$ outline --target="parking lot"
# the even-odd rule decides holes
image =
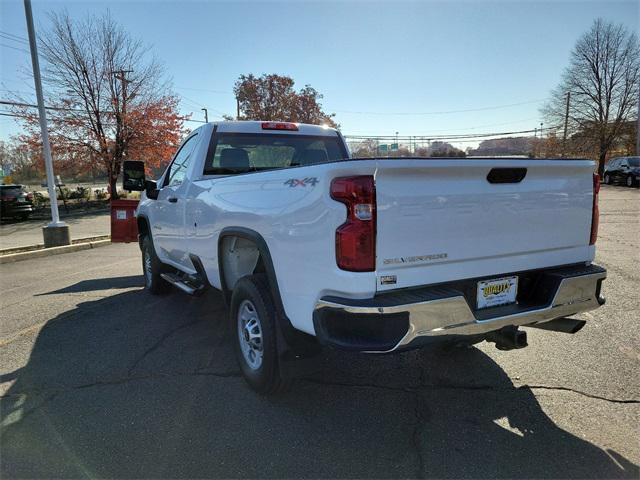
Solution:
[[[317,373],[297,381],[288,393],[266,398],[251,392],[239,374],[225,325],[227,316],[221,296],[213,290],[196,299],[177,291],[157,298],[143,291],[139,249],[135,244],[115,244],[107,247],[0,266],[2,297],[0,344],[2,456],[0,477],[325,477],[426,478],[437,477],[508,478],[638,478],[640,461],[640,268],[640,190],[603,185],[597,262],[609,271],[603,290],[608,303],[599,310],[582,315],[588,325],[576,335],[529,329],[529,348],[502,353],[486,342],[475,348],[454,351],[426,350],[379,356],[326,351],[319,360]]]
[[[41,219],[31,219],[27,221],[20,221],[4,220],[0,226],[0,249],[14,248],[43,243],[43,237],[42,228],[51,222],[51,218]],[[109,234],[110,226],[110,212],[100,211],[98,212],[87,212],[75,215],[65,216],[61,219],[69,225],[72,240],[90,237],[95,237]]]

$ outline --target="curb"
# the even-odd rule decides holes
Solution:
[[[104,240],[100,240],[57,247],[48,248],[0,256],[0,264],[4,264],[16,262],[29,259],[46,257],[61,254],[91,249],[112,244],[110,239],[106,239]]]
[[[0,249],[0,257],[12,254],[30,252],[36,250],[41,250],[45,248],[43,242],[38,244],[24,245],[20,246],[4,248]],[[71,245],[74,245],[82,243],[95,242],[101,240],[106,240],[110,239],[110,235],[106,234],[107,235],[101,235],[85,237],[74,239],[71,240]]]

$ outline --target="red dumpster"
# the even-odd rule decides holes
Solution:
[[[137,229],[137,222],[135,217],[135,213],[139,200],[125,199],[111,200],[111,242],[132,242],[137,241],[138,230]]]

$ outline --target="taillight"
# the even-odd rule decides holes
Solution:
[[[600,178],[598,173],[593,173],[593,196],[592,217],[591,228],[590,241],[590,245],[594,245],[596,243],[598,231],[599,221],[599,215],[598,196],[600,189]]]
[[[262,130],[279,130],[298,131],[298,127],[295,123],[285,122],[262,122]]]
[[[34,200],[33,199],[33,195],[30,191],[28,194],[27,192],[27,199],[30,201]]]
[[[335,178],[331,184],[331,198],[345,204],[347,208],[347,221],[337,229],[335,239],[337,264],[340,269],[359,272],[375,270],[376,214],[376,200],[375,185],[373,176],[353,176]]]

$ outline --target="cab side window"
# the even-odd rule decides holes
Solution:
[[[184,143],[176,155],[171,165],[163,186],[175,186],[180,185],[183,181],[195,147],[198,143],[196,139],[198,135],[196,133]]]

